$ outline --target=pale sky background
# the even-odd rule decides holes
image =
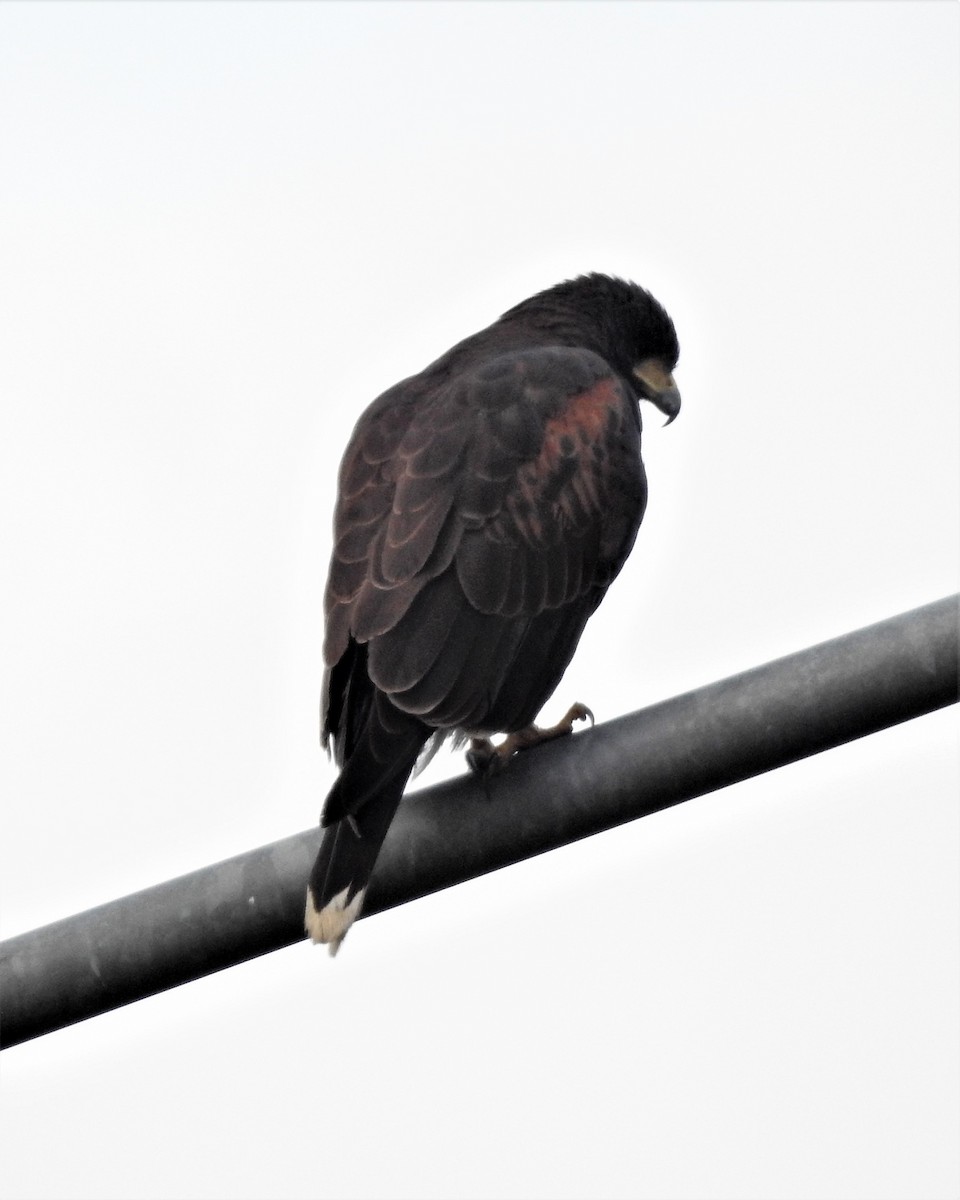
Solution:
[[[678,324],[683,414],[668,430],[649,414],[644,445],[652,498],[634,555],[594,621],[546,716],[581,698],[604,720],[941,597],[958,589],[958,23],[955,3],[3,4],[0,8],[0,657],[1,923],[6,937],[301,830],[315,821],[334,772],[317,745],[321,612],[337,463],[355,418],[374,396],[529,294],[583,270],[621,273],[652,289]],[[305,943],[3,1053],[0,1190],[9,1199],[632,1197],[654,1200],[939,1200],[959,1193],[958,714],[953,708],[358,924],[335,961]],[[445,755],[425,781],[462,767]]]

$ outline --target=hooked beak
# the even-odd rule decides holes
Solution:
[[[640,396],[652,403],[668,417],[664,425],[669,425],[678,415],[681,405],[681,397],[672,375],[659,359],[651,358],[643,361],[632,370]]]

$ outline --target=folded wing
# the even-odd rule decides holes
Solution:
[[[639,448],[640,425],[635,395],[602,359],[588,350],[552,347],[502,355],[449,382],[401,384],[373,406],[360,421],[342,466],[333,558],[326,597],[326,664],[324,736],[333,738],[339,759],[350,752],[351,703],[369,703],[369,689],[350,685],[357,665],[394,707],[433,728],[484,732],[509,731],[530,724],[565,670],[586,622],[632,547],[645,505],[646,488]]]

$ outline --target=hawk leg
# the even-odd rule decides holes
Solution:
[[[543,728],[532,724],[508,736],[497,746],[488,738],[472,738],[466,754],[467,763],[473,772],[481,776],[499,771],[516,752],[530,748],[543,742],[571,734],[575,720],[589,720],[593,725],[595,716],[588,707],[580,703],[574,703],[562,719],[553,726]]]

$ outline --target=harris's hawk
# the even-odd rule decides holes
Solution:
[[[362,905],[365,890],[406,783],[427,742],[451,733],[472,739],[471,765],[483,771],[531,742],[566,731],[589,710],[574,705],[561,725],[541,732],[531,723],[560,680],[585,626],[633,547],[648,494],[640,450],[639,399],[648,399],[672,420],[681,403],[672,375],[679,353],[674,325],[662,306],[639,285],[593,273],[560,284],[516,305],[491,326],[459,343],[425,369],[381,394],[360,417],[341,465],[332,558],[326,592],[322,737],[341,769],[322,810],[324,836],[307,890],[305,930],[335,953]],[[497,748],[488,739],[493,732],[513,735]]]

